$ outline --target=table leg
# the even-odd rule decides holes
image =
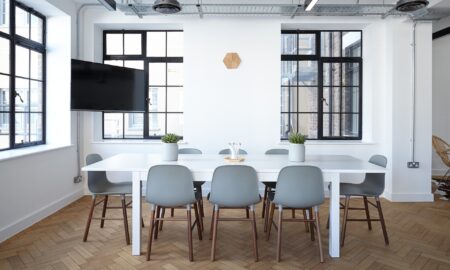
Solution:
[[[133,172],[132,175],[132,255],[137,256],[141,256],[141,198],[142,192],[140,174],[139,172]]]
[[[340,207],[339,203],[340,195],[340,174],[338,173],[328,175],[331,183],[330,198],[330,217],[329,240],[329,252],[330,256],[335,258],[340,257]]]

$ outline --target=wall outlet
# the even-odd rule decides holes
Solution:
[[[82,177],[83,176],[79,175],[75,177],[74,176],[73,181],[74,183],[78,183],[82,182]]]
[[[419,162],[408,162],[407,165],[408,168],[419,168],[419,164],[420,166]]]

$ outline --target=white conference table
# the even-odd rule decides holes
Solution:
[[[288,155],[245,155],[245,161],[238,163],[232,163],[225,161],[223,155],[209,155],[205,154],[201,155],[179,155],[179,160],[170,162],[162,161],[159,154],[132,153],[123,153],[105,159],[99,162],[83,167],[84,171],[132,172],[132,255],[141,255],[141,225],[140,221],[141,213],[141,207],[142,181],[146,181],[148,171],[151,166],[162,164],[177,164],[186,166],[191,170],[195,181],[211,181],[214,169],[219,166],[229,164],[239,164],[252,166],[256,171],[260,181],[277,181],[277,177],[280,170],[284,167],[290,165],[312,165],[321,168],[324,177],[324,181],[331,183],[330,204],[329,253],[331,257],[340,257],[340,226],[339,214],[340,216],[339,193],[341,174],[386,173],[385,168],[374,165],[366,161],[363,161],[350,156],[340,155],[321,155],[307,156],[306,161],[297,163],[288,161]]]

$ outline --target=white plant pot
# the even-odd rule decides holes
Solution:
[[[162,160],[165,161],[177,161],[178,159],[178,144],[176,143],[164,143],[163,145]]]
[[[304,162],[305,160],[305,145],[303,144],[292,144],[292,142],[289,146],[289,161],[294,162]]]

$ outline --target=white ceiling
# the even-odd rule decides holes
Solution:
[[[208,4],[280,4],[282,3],[287,4],[298,3],[303,4],[304,0],[200,0],[201,3]],[[319,0],[318,4],[355,4],[358,2],[361,4],[393,4],[398,0],[336,0]],[[199,0],[177,0],[182,4],[196,4]],[[71,0],[78,3],[98,3],[98,0]],[[153,3],[155,0],[137,0],[135,2],[147,3]],[[121,3],[122,1],[126,3],[127,0],[116,0],[117,3]],[[130,3],[133,3],[135,0],[129,0]]]

